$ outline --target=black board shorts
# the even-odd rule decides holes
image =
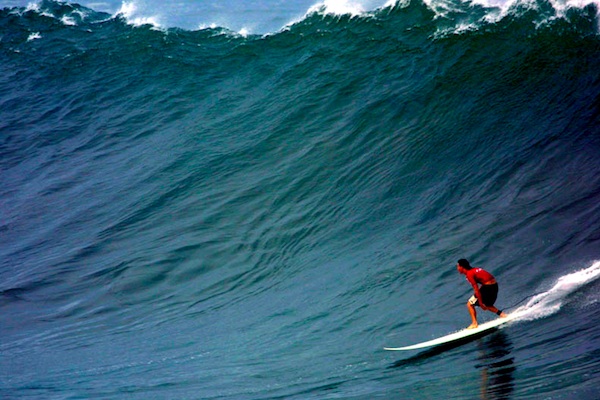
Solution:
[[[483,301],[486,306],[493,306],[497,298],[499,288],[497,283],[490,285],[482,285],[480,288],[480,293]],[[480,306],[478,300],[474,294],[469,300],[469,303],[475,306]]]

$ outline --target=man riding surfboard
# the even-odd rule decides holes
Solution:
[[[475,306],[479,306],[482,310],[486,310],[494,313],[503,318],[507,316],[506,314],[494,306],[498,292],[498,285],[493,275],[481,268],[472,268],[468,260],[464,259],[460,259],[457,263],[457,268],[458,272],[466,276],[467,281],[473,286],[474,291],[474,295],[467,301],[467,305],[472,322],[468,329],[478,328]]]

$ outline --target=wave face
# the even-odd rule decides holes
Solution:
[[[409,1],[353,14],[316,6],[297,22],[269,35],[240,34],[221,26],[203,29],[160,28],[150,19],[135,19],[123,12],[107,13],[74,4],[51,2],[0,10],[0,377],[2,398],[268,399],[273,398],[499,398],[595,397],[600,380],[599,275],[575,271],[598,271],[600,228],[600,42],[598,6],[560,7],[542,0],[495,7],[472,3]],[[471,291],[453,265],[463,256],[493,272],[500,283],[499,307],[514,307],[526,296],[547,292],[544,302],[534,296],[536,316],[444,353],[419,355],[399,362],[381,348],[423,341],[468,325],[465,303]],[[586,277],[563,289],[574,277]]]

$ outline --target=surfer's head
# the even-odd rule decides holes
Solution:
[[[467,270],[473,269],[472,268],[468,260],[463,258],[464,259],[459,259],[457,263],[459,264],[457,265]]]

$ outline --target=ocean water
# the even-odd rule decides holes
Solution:
[[[536,0],[501,3],[408,0],[399,2],[241,2],[119,3],[3,2],[0,17],[0,398],[11,399],[600,399],[600,46],[599,4]],[[382,350],[426,340],[463,328],[470,323],[465,303],[472,290],[454,266],[463,257],[493,273],[500,283],[499,308],[528,311],[526,316],[488,335],[456,347],[401,353]],[[479,313],[481,322],[495,317],[489,313]]]

